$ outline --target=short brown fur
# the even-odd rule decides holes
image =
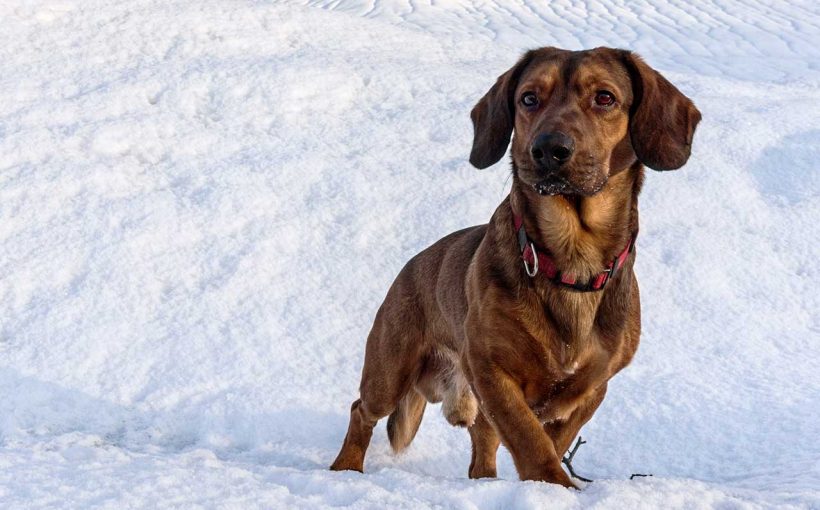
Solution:
[[[635,251],[601,292],[578,292],[552,283],[540,275],[531,278],[525,273],[513,223],[513,214],[521,215],[527,232],[540,248],[549,251],[560,269],[586,279],[601,271],[638,231],[637,199],[643,178],[643,164],[658,170],[676,169],[686,163],[700,114],[693,104],[669,82],[631,52],[602,48],[580,52],[544,48],[526,53],[513,68],[503,74],[473,109],[474,141],[470,161],[481,169],[502,158],[512,138],[513,187],[509,196],[499,205],[488,224],[469,228],[443,238],[410,260],[392,285],[377,315],[367,342],[359,399],[353,402],[349,427],[341,451],[330,469],[362,471],[365,453],[376,421],[388,415],[388,435],[395,451],[407,447],[417,430],[427,402],[443,402],[443,413],[451,424],[469,427],[473,448],[469,477],[496,477],[496,452],[500,442],[509,449],[521,479],[546,481],[572,487],[573,483],[561,466],[561,456],[604,398],[608,380],[630,362],[637,348],[640,331],[639,289],[633,271]],[[541,133],[560,131],[575,139],[574,158],[559,170],[563,192],[543,197],[534,187],[544,177],[531,156],[532,141]],[[601,108],[593,98],[603,88],[618,98],[615,107]],[[540,101],[536,109],[523,108],[520,99],[523,92],[535,93]]]

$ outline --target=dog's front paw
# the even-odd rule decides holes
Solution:
[[[578,489],[580,488],[574,483],[563,469],[542,469],[544,468],[531,471],[525,474],[521,473],[521,479],[526,480],[541,481],[561,485],[567,488]]]

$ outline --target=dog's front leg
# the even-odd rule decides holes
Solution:
[[[552,440],[557,454],[563,456],[567,451],[583,425],[590,419],[603,400],[607,389],[607,385],[605,382],[565,420],[558,420],[546,423],[544,426],[545,430]]]
[[[503,443],[509,449],[521,480],[536,480],[559,484],[568,487],[576,487],[562,468],[560,458],[556,452],[553,442],[533,412],[527,404],[521,387],[505,372],[496,366],[491,365],[487,367],[473,366],[471,371],[474,376],[474,387],[478,394],[481,407],[484,414],[492,423]]]
[[[472,453],[471,462],[468,473],[470,478],[495,478],[497,475],[496,462],[497,451],[500,441],[498,435],[491,424],[484,415],[482,411],[479,410],[474,424],[468,429],[471,437],[472,447]]]

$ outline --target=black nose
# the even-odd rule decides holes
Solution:
[[[569,161],[573,153],[575,147],[574,140],[567,135],[561,132],[553,132],[546,134],[540,134],[534,141],[531,148],[531,154],[536,163],[545,168],[553,168],[561,165]]]

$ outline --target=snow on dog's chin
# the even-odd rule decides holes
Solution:
[[[533,187],[538,194],[544,196],[552,196],[562,194],[573,194],[574,188],[569,185],[569,183],[562,179],[558,178],[548,178],[533,184]]]
[[[591,196],[596,194],[602,190],[607,181],[606,178],[589,183],[585,183],[580,186],[574,184],[560,177],[552,176],[537,182],[532,185],[533,189],[540,195],[545,196],[568,195],[585,196]]]

